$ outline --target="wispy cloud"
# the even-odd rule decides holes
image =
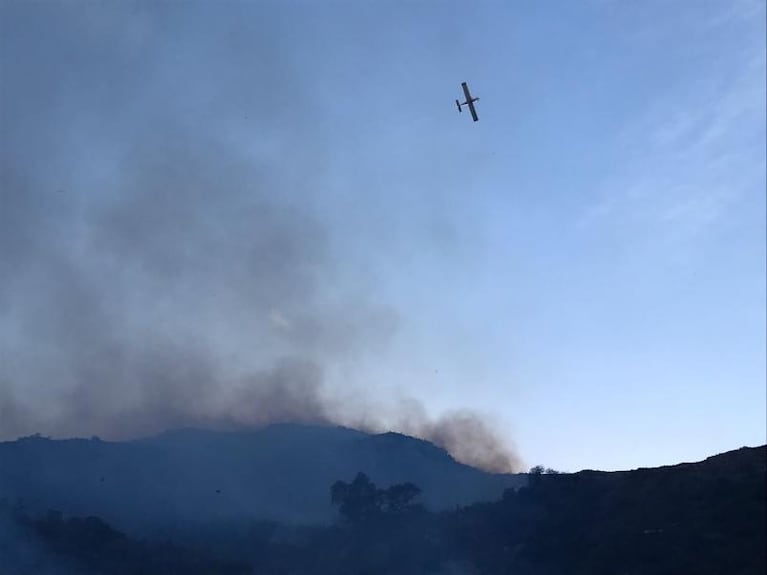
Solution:
[[[588,227],[609,222],[617,226],[638,225],[652,232],[687,239],[695,238],[723,218],[737,202],[750,201],[755,191],[763,192],[765,133],[765,58],[763,41],[753,42],[753,35],[734,45],[722,61],[696,66],[694,81],[671,85],[646,105],[617,138],[617,145],[622,149],[625,163],[610,169],[595,199],[582,213],[577,221],[578,228]],[[709,26],[753,27],[753,23],[746,23],[743,16],[756,10],[753,2],[741,2],[722,13],[716,22],[707,21]]]

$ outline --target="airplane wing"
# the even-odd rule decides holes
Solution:
[[[466,103],[468,106],[474,122],[478,122],[478,116],[474,104],[477,98],[472,98],[467,83],[463,82],[461,85],[466,99]]]
[[[474,122],[478,122],[478,117],[474,104],[472,100],[468,100],[468,106]]]
[[[472,98],[467,84],[468,83],[464,82],[461,84],[466,99],[466,103],[471,102]]]

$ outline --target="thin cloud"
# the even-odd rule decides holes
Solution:
[[[639,120],[627,126],[618,139],[619,145],[625,152],[626,164],[612,169],[596,202],[585,208],[576,221],[576,227],[583,229],[599,224],[624,225],[628,223],[680,238],[693,238],[704,232],[723,218],[733,204],[745,200],[756,187],[764,171],[763,146],[754,145],[764,140],[765,110],[765,59],[763,47],[749,41],[736,52],[736,67],[720,67],[720,75],[713,75],[682,91],[673,87],[650,104]],[[749,25],[741,20],[729,16],[717,25]]]

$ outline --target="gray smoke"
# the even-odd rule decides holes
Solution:
[[[490,471],[502,473],[518,472],[523,469],[522,461],[510,445],[509,441],[502,438],[481,415],[467,410],[447,413],[434,420],[424,419],[412,426],[403,426],[404,431],[423,438],[443,447],[459,461]]]
[[[396,333],[397,313],[364,290],[346,284],[334,247],[335,238],[320,214],[321,134],[316,126],[322,107],[290,69],[293,56],[280,38],[285,16],[276,7],[234,5],[226,18],[213,4],[62,4],[7,2],[0,7],[0,73],[2,77],[0,163],[0,439],[38,432],[55,435],[98,435],[119,439],[180,426],[230,427],[283,421],[327,423],[364,419],[357,406],[343,403],[322,383],[328,366],[376,352]],[[462,414],[405,425],[402,430],[442,444],[459,459],[494,469],[510,470],[515,461],[477,416]]]
[[[382,432],[393,428],[399,432],[429,441],[443,448],[459,461],[491,472],[502,473],[519,472],[525,467],[513,444],[494,428],[490,417],[467,409],[447,412],[435,417],[429,415],[422,403],[412,398],[393,403],[380,402],[375,413],[365,412],[361,419],[362,413],[353,413],[351,420],[345,422],[356,428],[373,432]]]

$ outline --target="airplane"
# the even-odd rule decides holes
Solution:
[[[478,97],[472,99],[467,83],[463,82],[461,85],[466,99],[466,101],[462,103],[459,102],[459,100],[455,100],[457,106],[460,113],[462,110],[462,106],[467,105],[470,111],[474,122],[478,122],[478,118],[474,104],[474,102],[479,101]]]

